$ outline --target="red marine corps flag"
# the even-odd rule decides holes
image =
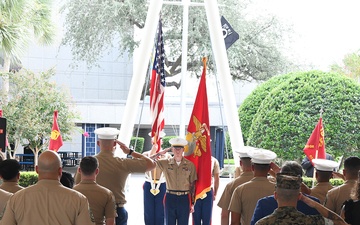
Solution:
[[[324,131],[322,120],[321,116],[305,146],[304,148],[304,152],[311,162],[312,162],[312,160],[316,158],[325,159],[326,153],[325,155],[325,151]]]
[[[186,139],[188,143],[184,150],[186,158],[194,163],[197,171],[197,180],[195,186],[195,201],[200,198],[204,196],[211,188],[211,181],[212,177],[211,172],[211,155],[212,155],[210,143],[210,131],[208,107],[208,102],[206,84],[206,58],[203,58],[203,70],[196,98],[187,131]]]
[[[162,28],[161,18],[160,17],[158,28],[157,38],[155,48],[155,55],[152,72],[150,91],[150,108],[152,119],[152,126],[151,137],[153,138],[153,142],[157,143],[158,149],[155,151],[158,152],[161,148],[161,140],[162,136],[160,134],[163,129],[165,124],[164,119],[163,113],[164,109],[164,97],[165,83],[166,85],[165,78],[165,67],[164,69],[165,54],[163,41]]]
[[[53,125],[50,138],[49,145],[49,150],[53,150],[53,151],[57,152],[59,149],[63,144],[63,143],[59,127],[58,126],[57,119],[58,111],[55,110],[54,112],[53,121]]]

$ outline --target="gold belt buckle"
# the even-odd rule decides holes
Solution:
[[[205,199],[207,196],[207,194],[205,193],[199,198],[201,199]]]

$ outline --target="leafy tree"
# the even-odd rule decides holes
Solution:
[[[78,119],[78,115],[73,109],[70,93],[63,89],[57,87],[55,83],[49,80],[55,74],[53,69],[38,74],[22,69],[21,71],[10,76],[11,89],[9,93],[10,99],[7,105],[3,105],[3,113],[5,118],[7,118],[7,134],[9,142],[14,144],[14,149],[7,149],[13,158],[19,146],[28,146],[33,152],[35,156],[34,160],[35,166],[37,163],[37,158],[40,151],[48,149],[49,139],[51,132],[53,121],[53,114],[54,110],[58,110],[58,122],[63,140],[69,140],[75,128],[74,120]]]
[[[331,65],[331,71],[339,73],[347,76],[356,80],[356,81],[360,81],[360,49],[359,51],[345,55],[344,59],[343,60],[343,65],[335,64]]]
[[[255,109],[248,110],[250,102],[246,102],[247,106],[241,106],[239,114],[249,121],[251,117],[251,125],[247,133],[247,144],[251,146],[259,147],[272,150],[277,153],[279,158],[286,160],[299,160],[304,157],[303,149],[319,118],[319,109],[324,109],[323,120],[325,132],[325,141],[326,151],[336,156],[340,156],[359,155],[360,141],[360,114],[358,113],[360,109],[360,85],[347,77],[334,73],[328,73],[317,71],[311,71],[307,72],[301,72],[283,75],[283,79],[280,77],[269,80],[269,84],[265,83],[257,88],[249,97],[255,100],[253,105]],[[263,96],[255,99],[257,90],[261,92],[258,96]],[[241,121],[242,127],[245,122]]]
[[[2,64],[3,68],[0,71],[4,73],[2,77],[3,81],[3,88],[2,89],[4,93],[3,103],[7,103],[7,94],[9,90],[9,80],[8,76],[12,73],[7,73],[10,69],[11,63],[19,64],[21,56],[23,55],[29,42],[35,40],[42,44],[48,44],[52,42],[55,34],[55,27],[51,19],[52,0],[7,0],[5,1],[0,1],[0,52],[2,55]]]
[[[134,40],[134,29],[143,29],[148,8],[147,1],[143,0],[107,1],[95,1],[74,0],[66,2],[63,9],[66,14],[66,32],[63,45],[71,45],[74,59],[85,61],[91,66],[108,50],[115,46],[119,48],[120,53],[128,52],[132,53],[139,43]],[[282,52],[283,48],[283,42],[287,29],[279,23],[276,17],[262,14],[258,16],[249,15],[246,7],[250,4],[249,0],[223,0],[219,2],[221,14],[226,18],[240,35],[240,39],[228,49],[229,64],[231,68],[231,74],[234,80],[265,80],[272,76],[283,72],[290,67],[291,63],[285,58]],[[200,65],[200,59],[204,56],[208,56],[209,60],[208,66],[209,70],[215,71],[206,16],[204,7],[190,7],[189,11],[188,60],[188,72],[198,72]],[[176,5],[168,5],[164,4],[162,8],[162,17],[165,45],[167,49],[166,63],[168,68],[166,76],[175,76],[181,72],[182,21],[183,7]]]

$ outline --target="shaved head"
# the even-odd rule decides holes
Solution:
[[[49,150],[47,150],[40,154],[38,163],[37,167],[37,171],[39,175],[39,178],[44,177],[42,178],[51,179],[60,179],[62,170],[61,165],[61,161],[60,157],[56,152]]]

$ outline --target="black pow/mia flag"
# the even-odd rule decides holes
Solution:
[[[239,39],[239,34],[235,31],[234,30],[226,19],[222,16],[221,18],[222,30],[225,43],[227,49],[235,42]]]

